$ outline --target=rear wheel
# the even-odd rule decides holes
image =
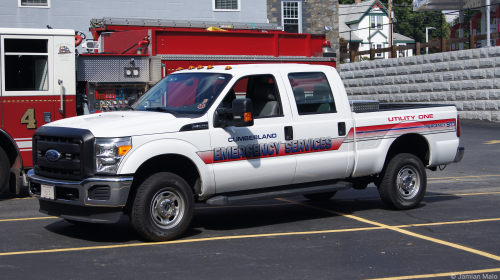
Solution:
[[[131,221],[134,228],[142,237],[154,241],[167,241],[178,237],[182,235],[191,223],[194,210],[194,198],[190,187],[180,176],[170,173],[162,172],[153,175],[144,181],[139,188],[133,203],[131,214]]]
[[[338,191],[332,191],[334,192],[318,193],[302,195],[306,198],[312,201],[324,201],[328,200],[334,196],[337,192]]]
[[[422,163],[419,158],[411,154],[403,153],[397,155],[391,159],[383,175],[382,181],[379,188],[379,192],[382,200],[386,205],[392,208],[404,210],[416,207],[421,201],[425,195],[427,179],[424,165]]]
[[[5,152],[1,146],[0,149],[0,194],[2,194],[4,190],[8,187],[9,183],[10,173],[10,169],[9,160]]]

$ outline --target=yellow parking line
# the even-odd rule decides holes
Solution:
[[[500,194],[500,192],[489,192],[485,193],[461,193],[451,194],[447,194],[429,195],[424,197],[431,197],[448,196],[463,196],[478,195],[495,194]]]
[[[47,250],[42,250],[24,251],[0,253],[0,256],[30,254],[59,252],[78,251],[87,250],[120,248],[131,247],[174,244],[198,242],[206,241],[225,240],[270,237],[283,236],[320,234],[346,232],[367,231],[374,230],[411,227],[428,226],[450,224],[457,224],[477,222],[496,221],[500,221],[500,218],[490,218],[492,219],[469,220],[461,221],[443,222],[420,224],[415,224],[395,226],[388,226],[382,227],[377,225],[376,227],[355,228],[331,230],[299,232],[274,233],[251,235],[229,236],[194,239],[190,239],[151,243],[143,243],[125,244],[102,246],[87,247],[67,248]],[[28,219],[44,219],[59,218],[57,217],[38,217],[34,218],[15,219],[5,220],[0,220],[1,221],[30,220]],[[327,209],[318,208],[324,211]]]
[[[24,198],[12,198],[0,199],[0,201],[15,200],[20,200],[31,199],[35,199],[35,197],[26,197]]]
[[[429,226],[444,225],[461,224],[472,223],[481,222],[496,221],[500,221],[500,218],[493,218],[489,219],[485,219],[469,220],[460,221],[442,222],[431,223],[419,224],[411,224],[407,225],[395,226],[394,227],[402,228],[407,227],[414,227]]]
[[[472,253],[495,260],[500,261],[500,257],[489,253],[478,250],[464,246],[441,240],[416,233],[393,226],[391,226],[369,220],[353,215],[343,213],[318,207],[303,203],[289,200],[285,199],[277,199],[279,200],[293,203],[314,209],[330,213],[349,218],[373,225],[378,226],[382,228],[391,230],[411,236],[433,242]]]
[[[456,196],[464,196],[479,195],[496,194],[500,194],[500,192],[487,192],[483,193],[464,193],[446,194],[428,195],[427,195],[423,198],[433,197],[437,197]],[[344,200],[340,199],[337,201],[352,201],[375,200],[380,200],[379,196],[378,198],[365,198]]]
[[[386,280],[407,279],[413,279],[430,278],[435,277],[454,276],[458,278],[452,278],[450,279],[490,279],[488,278],[472,278],[474,277],[468,278],[459,278],[457,277],[461,275],[463,276],[466,275],[485,273],[498,272],[500,271],[500,268],[496,268],[492,269],[475,270],[467,271],[450,272],[444,273],[426,274],[420,275],[402,276],[396,277],[378,278],[368,279],[371,280]]]
[[[228,236],[204,238],[179,240],[160,242],[138,243],[128,244],[110,245],[104,246],[82,247],[72,248],[52,249],[44,250],[24,251],[0,253],[0,256],[18,255],[43,253],[64,252],[74,251],[91,250],[100,249],[123,248],[129,247],[150,246],[175,244],[199,242],[206,241],[225,240],[242,239],[251,238],[284,236],[301,235],[321,234],[343,232],[362,231],[367,230],[380,229],[384,229],[380,227],[368,227],[364,228],[356,228],[332,230],[315,231],[303,232],[292,232],[276,233],[262,234],[248,235]]]
[[[48,216],[46,217],[41,217],[25,218],[8,219],[4,219],[0,220],[0,222],[18,221],[32,220],[49,219],[55,219],[60,217]]]
[[[433,180],[450,179],[455,179],[466,178],[470,178],[487,177],[499,177],[500,175],[482,175],[480,176],[465,176],[453,177],[449,177],[433,178],[428,178],[428,180]]]

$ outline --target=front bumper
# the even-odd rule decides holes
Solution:
[[[457,150],[456,156],[454,162],[455,163],[457,163],[461,161],[463,157],[465,152],[465,148],[463,147],[458,147]]]
[[[43,177],[35,174],[33,170],[29,170],[27,174],[29,185],[29,192],[30,196],[38,198],[40,203],[40,212],[50,215],[57,216],[67,219],[86,222],[101,223],[112,223],[117,221],[121,215],[123,206],[125,206],[133,179],[131,176],[101,177],[95,177],[86,179],[82,181],[74,181],[54,179]],[[54,186],[55,200],[41,198],[40,192],[42,183],[44,185]],[[95,195],[94,192],[99,192],[99,195]]]

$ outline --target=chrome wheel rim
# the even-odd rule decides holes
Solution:
[[[176,190],[168,189],[161,189],[153,198],[151,204],[151,209],[150,211],[152,219],[157,226],[163,229],[169,229],[174,227],[181,221],[185,211],[185,204],[183,200],[181,195]]]
[[[420,188],[420,178],[417,171],[415,167],[411,166],[404,166],[399,172],[397,176],[397,184],[398,192],[401,198],[406,199],[411,199],[415,197],[418,193]]]

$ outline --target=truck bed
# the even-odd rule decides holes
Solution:
[[[439,104],[417,103],[381,103],[377,100],[356,100],[354,101],[350,101],[351,111],[357,113],[366,113],[380,111],[392,111],[396,110],[417,109],[435,107],[452,106],[456,106],[453,104]]]
[[[354,134],[356,155],[354,177],[374,174],[382,170],[388,150],[393,141],[403,135],[419,135],[426,139],[430,150],[428,166],[445,165],[454,161],[458,139],[456,135],[457,119],[457,111],[455,105],[439,104],[430,104],[386,103],[374,105],[361,102],[351,102],[352,113],[355,124],[355,130]]]

